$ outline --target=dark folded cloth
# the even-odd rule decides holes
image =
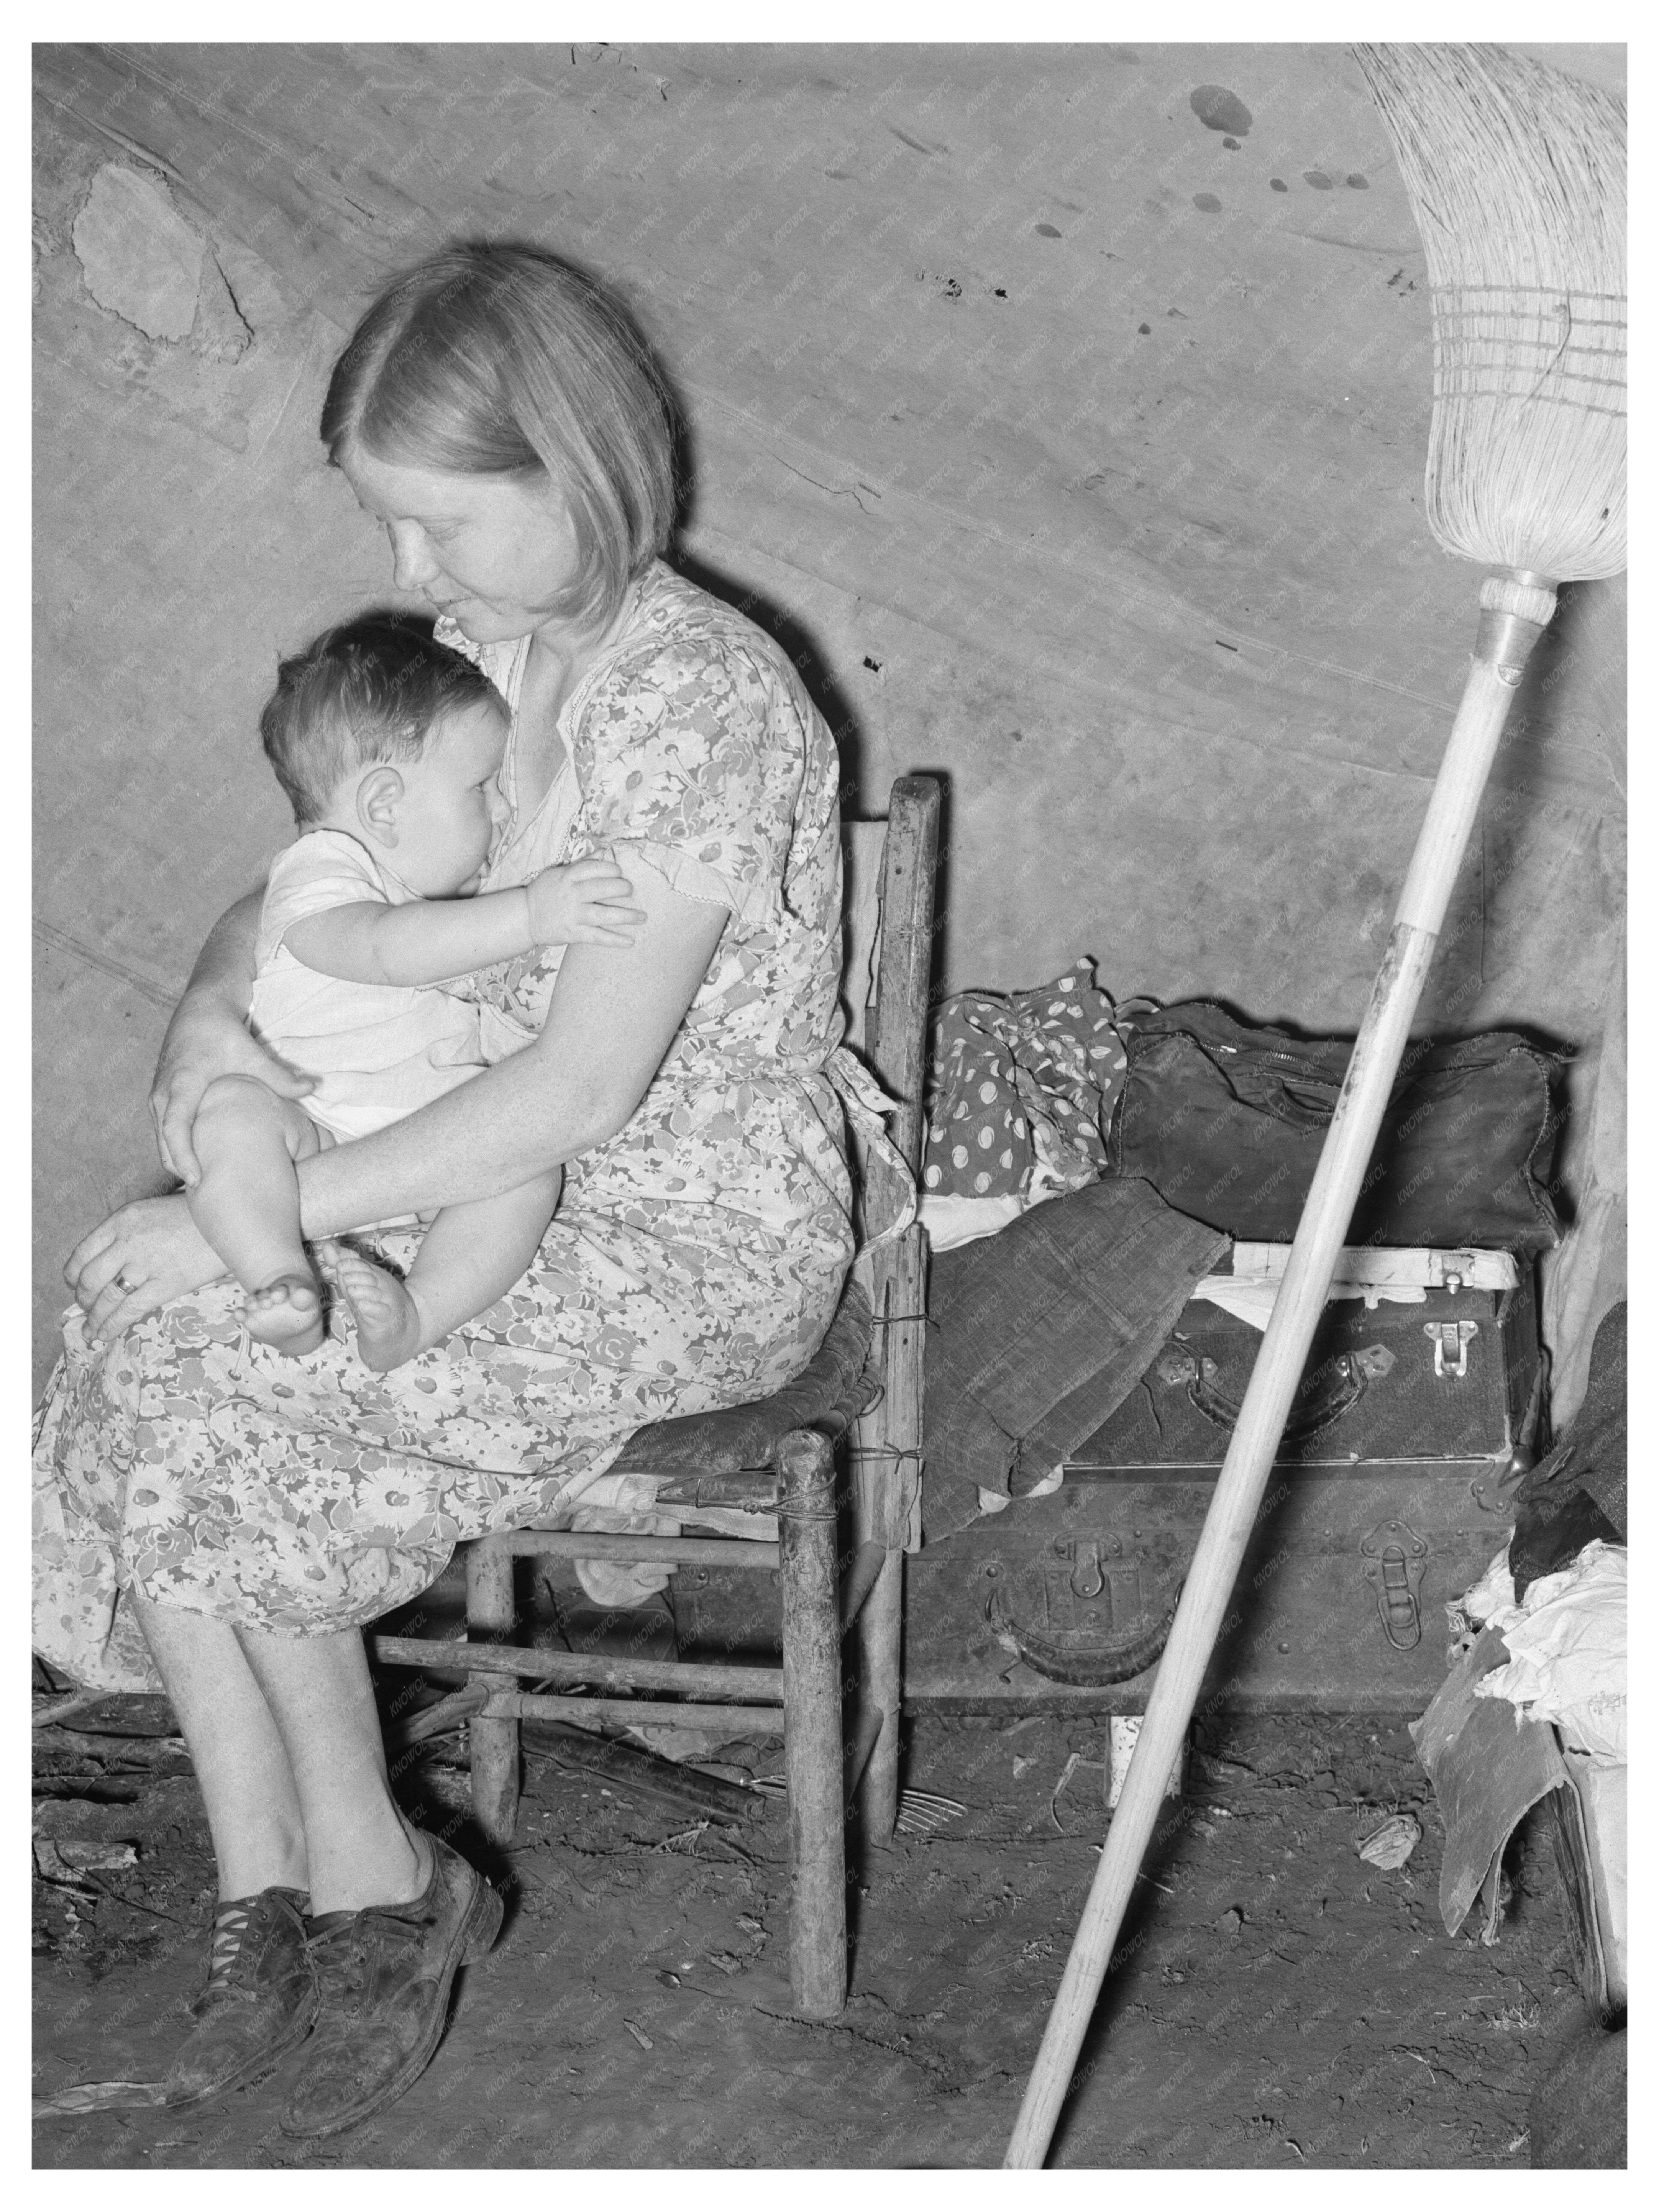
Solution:
[[[1112,1177],[1036,1206],[1000,1233],[937,1255],[928,1282],[923,1540],[952,1534],[980,1515],[979,1489],[1006,1492],[1032,1483],[1098,1430],[1149,1366],[1199,1279],[1213,1269],[1230,1245],[1227,1237],[1171,1209],[1146,1181]]]
[[[728,1408],[669,1418],[635,1431],[613,1464],[612,1473],[663,1475],[687,1472],[713,1475],[769,1466],[781,1437],[795,1427],[814,1427],[833,1438],[841,1436],[875,1395],[875,1384],[866,1376],[872,1322],[868,1299],[858,1281],[849,1277],[829,1330],[810,1364],[799,1376],[770,1396]]]
[[[1568,1565],[1591,1540],[1625,1543],[1627,1531],[1627,1305],[1621,1301],[1603,1315],[1594,1340],[1585,1396],[1565,1437],[1525,1479],[1516,1494],[1516,1519],[1509,1553],[1517,1604],[1533,1582]]]

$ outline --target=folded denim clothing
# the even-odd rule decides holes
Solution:
[[[1227,1237],[1171,1209],[1148,1182],[1113,1176],[1030,1210],[1000,1234],[935,1256],[929,1276],[922,1500],[924,1541],[951,1534],[980,1516],[979,1489],[1000,1492],[1029,1488],[1101,1426],[1149,1366],[1196,1285],[1229,1249]]]

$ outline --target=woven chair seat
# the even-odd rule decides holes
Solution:
[[[612,1466],[611,1473],[692,1477],[730,1474],[773,1467],[778,1442],[793,1429],[812,1428],[834,1441],[872,1404],[880,1387],[866,1370],[872,1332],[870,1304],[861,1286],[850,1279],[822,1346],[800,1375],[773,1395],[731,1408],[672,1418],[637,1431]]]

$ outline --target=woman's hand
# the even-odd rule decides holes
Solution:
[[[197,1231],[184,1197],[178,1194],[135,1201],[118,1210],[77,1244],[65,1265],[64,1279],[88,1318],[91,1334],[105,1344],[167,1303],[221,1277],[226,1271],[219,1257]]]
[[[200,1172],[191,1137],[197,1112],[208,1085],[222,1075],[243,1075],[255,1078],[282,1097],[298,1100],[316,1089],[314,1079],[294,1070],[266,1051],[220,999],[185,994],[163,1040],[149,1101],[162,1165],[189,1188],[196,1187]]]

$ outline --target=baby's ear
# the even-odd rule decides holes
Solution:
[[[359,824],[366,836],[390,850],[398,845],[398,816],[405,786],[403,777],[395,767],[384,763],[369,769],[358,785],[355,808]]]

